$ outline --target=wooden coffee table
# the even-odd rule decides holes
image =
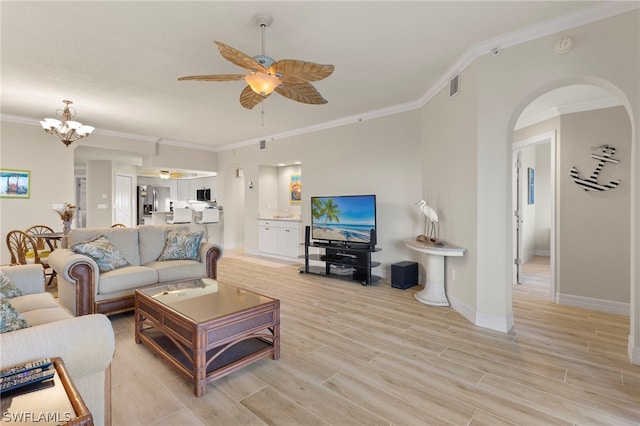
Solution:
[[[275,360],[280,357],[280,304],[278,300],[208,278],[186,281],[135,291],[135,342],[145,344],[181,373],[192,380],[195,396],[201,396],[206,390],[207,384],[258,360],[270,356]]]

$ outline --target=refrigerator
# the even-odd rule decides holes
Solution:
[[[140,185],[137,189],[137,208],[138,212],[137,216],[138,224],[144,224],[144,219],[147,218],[151,219],[153,212],[168,212],[169,210],[170,188],[150,185]]]

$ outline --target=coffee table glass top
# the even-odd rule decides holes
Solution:
[[[139,290],[137,290],[153,298],[174,310],[188,317],[197,322],[203,322],[260,305],[274,301],[274,299],[231,285],[222,283],[208,278],[198,279],[178,282],[162,286]]]

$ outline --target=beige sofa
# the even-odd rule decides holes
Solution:
[[[92,315],[76,318],[57,304],[51,294],[44,291],[45,287],[44,272],[40,264],[0,267],[10,279],[25,295],[8,299],[13,307],[26,319],[30,327],[0,334],[0,370],[39,359],[58,357],[62,359],[73,382],[93,416],[93,420],[96,425],[111,424],[111,398],[110,365],[114,355],[115,343],[113,328],[108,318],[103,315]]]
[[[82,228],[74,229],[69,233],[67,244],[70,248],[75,243],[87,241],[101,234],[105,236],[122,255],[130,265],[106,272],[100,272],[97,264],[91,257],[75,253],[69,249],[56,249],[49,256],[48,260],[50,265],[57,273],[59,301],[61,305],[77,316],[95,313],[111,314],[134,309],[134,293],[136,289],[155,286],[168,282],[204,277],[217,278],[217,262],[222,254],[222,246],[203,242],[200,247],[200,258],[196,260],[175,260],[157,261],[165,245],[167,234],[169,230],[189,231],[188,225],[141,225],[135,228]]]

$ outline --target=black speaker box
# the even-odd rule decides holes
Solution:
[[[418,284],[418,263],[407,261],[396,263],[391,265],[391,283],[393,288],[406,289]]]

